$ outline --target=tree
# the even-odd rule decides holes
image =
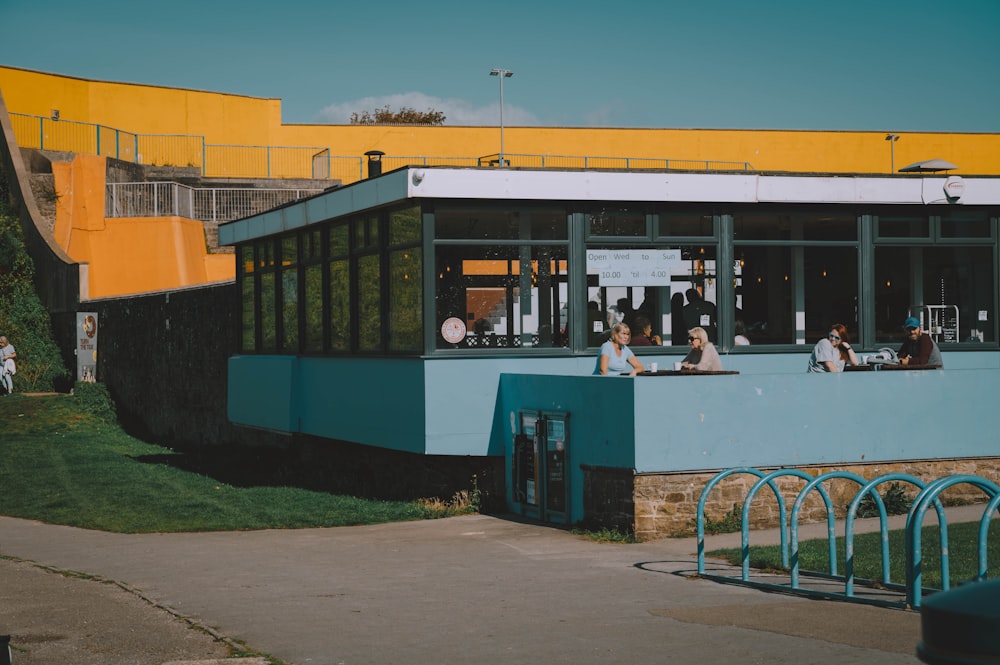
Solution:
[[[351,124],[371,125],[378,124],[400,124],[443,125],[446,118],[443,112],[432,109],[425,111],[418,111],[410,107],[403,106],[397,111],[392,111],[388,104],[383,107],[376,109],[372,112],[365,110],[360,113],[356,112],[351,114]]]

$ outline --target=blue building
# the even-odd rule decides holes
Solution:
[[[509,507],[545,520],[575,523],[589,518],[588,486],[598,475],[703,473],[734,466],[832,465],[949,458],[980,460],[1000,453],[988,435],[1000,425],[995,396],[1000,388],[1000,355],[997,342],[999,178],[934,174],[855,175],[525,170],[409,167],[219,227],[220,244],[235,245],[242,298],[241,354],[229,360],[228,415],[237,424],[427,455],[504,457]],[[691,290],[715,307],[693,319],[709,331],[730,374],[718,376],[593,377],[597,350],[615,321],[648,318],[663,345],[633,348],[643,364],[669,368],[688,352],[685,310]],[[813,346],[836,322],[845,325],[860,356],[900,346],[903,320],[915,315],[941,348],[946,369],[806,375],[806,363]],[[751,344],[735,344],[738,330]]]

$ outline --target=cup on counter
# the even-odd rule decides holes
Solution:
[[[682,362],[680,361],[676,361],[678,362],[674,362],[674,371],[680,371],[682,368]]]
[[[654,373],[658,371],[658,364],[654,362],[649,364],[649,371]]]

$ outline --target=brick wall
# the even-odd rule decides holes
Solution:
[[[633,474],[629,471],[585,467],[585,522],[590,526],[633,530],[638,539],[645,540],[694,534],[696,513],[702,489],[718,472]],[[976,475],[1000,485],[1000,457],[904,461],[890,463],[827,465],[800,468],[813,477],[835,470],[854,473],[868,480],[891,473],[906,473],[928,482],[950,475]],[[705,505],[706,519],[721,521],[736,504],[741,506],[749,490],[759,478],[748,474],[735,474],[726,478],[713,488]],[[773,527],[778,525],[778,505],[766,487],[757,494],[751,508],[750,521],[753,528]],[[860,487],[851,480],[835,479],[822,484],[829,494],[838,518],[845,515],[847,506]],[[940,496],[946,504],[981,502],[985,497],[984,492],[963,483],[948,490]],[[801,517],[803,522],[825,520],[825,507],[817,491],[806,500]],[[806,480],[792,477],[783,477],[776,481],[789,510]],[[918,490],[900,482],[911,499]],[[775,469],[760,468],[765,474]],[[878,490],[883,493],[888,485],[882,485]]]

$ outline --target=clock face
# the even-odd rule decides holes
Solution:
[[[467,329],[464,321],[457,317],[450,317],[442,323],[441,334],[445,341],[455,344],[461,341],[465,338]]]

